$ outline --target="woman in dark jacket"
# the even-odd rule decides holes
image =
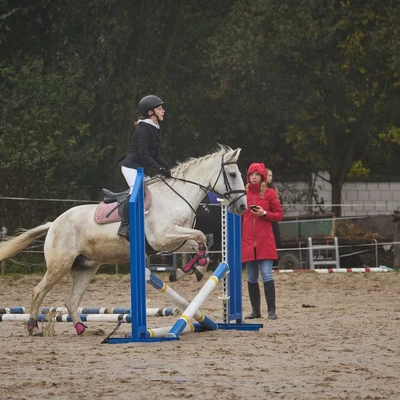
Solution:
[[[165,111],[163,107],[164,102],[158,97],[154,95],[150,95],[141,99],[138,106],[141,116],[135,124],[136,128],[133,135],[128,152],[121,162],[121,170],[131,191],[135,182],[137,174],[137,168],[141,167],[144,168],[145,180],[149,179],[148,175],[150,170],[163,175],[168,178],[171,177],[169,165],[164,159],[161,153],[161,135],[160,122],[164,120]],[[118,233],[119,236],[129,236],[129,201],[125,200],[122,206],[122,221]]]
[[[261,271],[268,311],[268,319],[277,319],[275,301],[275,287],[272,275],[272,270],[273,260],[277,258],[277,251],[272,226],[272,222],[282,221],[283,215],[282,208],[276,191],[267,187],[267,176],[265,167],[263,163],[254,163],[250,165],[247,174],[247,183],[246,190],[247,202],[249,209],[243,214],[242,225],[242,260],[245,264],[248,276],[248,285],[249,295],[252,307],[252,313],[245,318],[252,319],[261,317],[260,306],[260,292],[258,280],[259,270]]]
[[[278,222],[274,221],[273,223],[272,221],[272,225],[275,241],[275,242],[277,249],[281,249],[281,240],[279,224]],[[273,171],[268,168],[266,168],[267,176],[267,187],[271,189],[273,189],[277,192],[281,205],[283,204],[282,199],[278,191],[275,187],[272,182],[273,178]],[[278,265],[278,258],[276,261],[275,259],[273,265],[276,266]],[[279,255],[278,253],[278,257],[279,259]]]

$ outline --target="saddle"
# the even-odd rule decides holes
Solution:
[[[97,224],[105,224],[117,222],[121,221],[120,209],[119,205],[125,201],[130,201],[126,198],[129,196],[129,189],[121,192],[113,192],[109,189],[103,188],[102,191],[104,195],[104,198],[102,202],[100,202],[95,211],[94,219]],[[146,212],[149,209],[151,201],[151,193],[149,189],[145,185],[144,193],[145,191],[144,207]]]

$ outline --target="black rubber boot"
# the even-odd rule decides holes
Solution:
[[[269,281],[264,283],[264,291],[267,304],[268,312],[268,319],[276,320],[277,318],[276,313],[275,315],[276,310],[275,299],[275,285],[273,280]]]
[[[256,283],[252,283],[248,282],[248,289],[252,310],[251,314],[250,314],[244,318],[247,319],[252,319],[259,318],[261,317],[260,310],[260,290],[258,282]]]
[[[123,237],[128,238],[130,234],[129,223],[129,197],[131,196],[128,196],[119,207],[119,213],[122,219],[120,227],[118,231],[118,236],[122,236]]]

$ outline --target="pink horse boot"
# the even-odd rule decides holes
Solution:
[[[84,332],[86,328],[86,327],[82,322],[78,322],[75,326],[76,331],[78,335],[82,335]]]
[[[202,243],[199,243],[199,249],[198,256],[199,258],[196,266],[195,273],[195,274],[197,281],[201,281],[205,274],[208,265],[210,260],[209,259],[206,246]]]

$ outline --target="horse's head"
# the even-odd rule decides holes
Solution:
[[[213,186],[212,189],[220,194],[224,199],[223,204],[228,206],[228,210],[238,215],[242,215],[247,208],[247,203],[244,183],[239,169],[237,163],[241,150],[240,148],[233,150],[229,148],[224,148],[226,152],[221,152],[220,170]]]

